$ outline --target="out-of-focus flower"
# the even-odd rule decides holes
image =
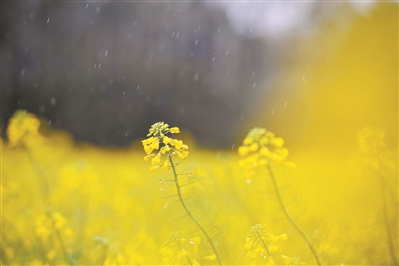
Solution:
[[[173,134],[181,132],[178,127],[169,128],[169,125],[163,122],[158,122],[153,124],[149,130],[148,138],[142,141],[144,149],[147,154],[144,158],[145,161],[151,160],[151,165],[152,165],[149,169],[154,172],[160,168],[165,168],[169,169],[171,165],[168,158],[162,163],[162,155],[178,156],[181,160],[188,156],[188,146],[184,144],[181,140],[174,139],[167,136],[167,134],[171,133]]]
[[[263,258],[266,259],[266,265],[274,265],[274,261],[272,255],[276,253],[280,248],[275,244],[280,240],[286,240],[288,235],[284,234],[276,236],[265,231],[266,225],[257,224],[251,227],[250,233],[246,237],[246,243],[244,247],[247,251],[247,257],[255,259],[259,259]]]
[[[290,265],[288,266],[295,265],[307,265],[301,261],[298,257],[291,258],[287,256],[283,255],[281,255],[281,257],[283,260],[285,264],[286,265]]]
[[[186,233],[187,232],[181,231],[176,232],[171,232],[168,243],[164,244],[161,250],[162,256],[163,254],[163,259],[164,263],[168,265],[173,264],[177,264],[177,265],[188,262],[192,265],[199,265],[195,259],[197,256],[198,250],[198,246],[201,241],[199,237],[195,237],[189,238]]]
[[[28,144],[34,141],[40,140],[42,137],[40,133],[39,134],[40,121],[35,115],[28,112],[24,110],[17,110],[14,114],[10,120],[7,129],[7,135],[9,143],[11,147],[17,146],[23,144]]]
[[[384,138],[386,133],[380,129],[371,127],[366,127],[360,131],[357,135],[357,145],[362,155],[364,162],[371,166],[374,171],[378,171],[386,175],[397,175],[397,156],[398,155],[387,149]]]
[[[239,165],[247,170],[254,170],[258,168],[266,166],[272,163],[281,163],[283,162],[289,166],[295,167],[292,163],[284,162],[289,153],[287,148],[283,148],[284,143],[283,139],[279,137],[275,137],[274,133],[270,132],[263,128],[256,127],[252,129],[244,139],[243,141],[243,145],[238,148],[238,153],[245,158],[239,161]]]
[[[385,133],[380,129],[369,127],[363,129],[358,133],[357,138],[357,143],[359,150],[365,154],[366,155],[375,155],[380,152],[385,148],[385,143],[384,139]]]

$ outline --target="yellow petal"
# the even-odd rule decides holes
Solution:
[[[170,127],[170,132],[173,133],[180,133],[180,129],[177,127],[172,127],[171,129]]]
[[[216,259],[216,255],[214,253],[213,255],[205,256],[204,259],[207,260],[212,261]]]

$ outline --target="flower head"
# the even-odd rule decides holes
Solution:
[[[151,165],[150,170],[154,172],[160,168],[168,168],[168,169],[172,166],[167,158],[163,163],[161,159],[163,155],[177,156],[181,159],[185,159],[188,155],[188,146],[184,144],[181,140],[174,139],[167,136],[169,134],[173,134],[180,133],[179,127],[169,127],[169,125],[163,122],[157,122],[151,126],[147,135],[148,139],[142,140],[142,142],[144,149],[147,154],[144,158],[146,161],[151,160]]]
[[[35,115],[28,112],[24,110],[19,110],[14,113],[13,117],[9,121],[7,129],[7,135],[9,142],[10,146],[17,146],[17,145],[30,143],[33,141],[38,141],[41,137],[40,132],[39,134],[40,121]]]
[[[161,249],[161,254],[163,255],[163,259],[164,263],[168,265],[173,264],[178,264],[182,265],[182,264],[187,262],[187,260],[193,265],[199,265],[195,259],[197,256],[199,245],[202,240],[198,237],[194,237],[190,238],[185,231],[180,231],[176,232],[172,232],[170,235],[169,240]]]
[[[247,250],[247,257],[257,259],[262,258],[266,258],[268,262],[273,262],[272,255],[276,253],[280,248],[275,244],[280,240],[284,240],[283,241],[287,239],[287,235],[283,234],[279,236],[276,236],[265,231],[266,225],[257,224],[251,227],[250,233],[246,237],[246,243],[244,248]]]
[[[275,137],[274,133],[270,132],[263,128],[256,127],[250,131],[243,141],[243,145],[238,148],[238,153],[245,158],[239,161],[240,166],[247,170],[253,170],[260,167],[263,167],[272,163],[280,163],[284,161],[288,155],[289,151],[285,148],[283,148],[284,143],[283,139],[279,137]]]

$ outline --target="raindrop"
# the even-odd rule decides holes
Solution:
[[[47,23],[49,23],[50,19],[49,17],[47,20]]]
[[[29,52],[29,48],[26,47],[24,50],[25,53],[28,53]]]
[[[137,90],[139,90],[140,86],[139,84],[137,87]]]
[[[53,98],[51,98],[50,102],[52,106],[55,106],[56,104],[56,100],[53,96]]]
[[[234,143],[231,148],[232,151],[234,148]]]
[[[85,9],[89,8],[88,7],[88,4],[86,4]]]
[[[213,57],[212,61],[214,62],[215,61],[215,57]]]
[[[195,45],[199,44],[198,43],[198,39],[195,40]]]
[[[272,111],[272,115],[274,115],[274,108]]]
[[[251,27],[249,32],[252,33],[252,29]]]
[[[22,69],[21,76],[24,76],[25,74],[25,69]]]
[[[39,108],[39,113],[44,114],[45,110],[45,105],[41,105]]]
[[[287,102],[289,101],[285,101],[284,106],[285,107],[287,107]]]
[[[124,95],[127,93],[124,91],[123,94]]]
[[[197,73],[195,73],[193,80],[196,81],[198,81],[199,77],[199,74]]]
[[[51,123],[51,120],[49,120],[48,125],[52,124]]]
[[[247,179],[246,182],[247,184],[251,184],[253,182],[249,179]]]
[[[217,30],[218,34],[220,32],[220,28],[218,28]]]
[[[128,136],[128,132],[126,132],[125,135],[126,138]]]
[[[228,55],[229,51],[228,53],[228,49],[226,52],[226,55]]]
[[[105,51],[105,56],[107,56],[108,52],[108,50]]]
[[[100,14],[99,13],[101,9],[101,7],[99,6],[97,6],[95,12],[96,14]]]
[[[254,83],[253,86],[254,89],[256,87],[256,83]]]
[[[96,68],[97,64],[96,65],[95,63],[94,68]]]
[[[101,66],[101,64],[99,64],[98,67],[99,69]]]

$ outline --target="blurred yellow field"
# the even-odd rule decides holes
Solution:
[[[2,214],[3,236],[2,243],[3,263],[9,265],[68,264],[97,265],[190,264],[186,257],[190,256],[199,264],[215,264],[215,258],[204,237],[192,221],[186,217],[180,203],[173,198],[163,198],[176,194],[172,182],[156,180],[167,175],[167,169],[161,169],[154,173],[149,170],[150,163],[143,161],[145,153],[140,142],[127,149],[106,149],[83,144],[75,144],[67,134],[48,129],[37,132],[38,120],[20,110],[12,124],[24,133],[12,142],[2,142]],[[295,163],[297,168],[276,166],[275,175],[288,210],[310,236],[324,264],[390,264],[397,253],[397,155],[389,151],[383,144],[383,134],[377,130],[367,129],[359,134],[359,148],[345,155],[315,151],[292,151],[287,159]],[[266,225],[266,231],[276,236],[286,234],[288,238],[277,242],[277,249],[273,257],[275,264],[285,264],[284,257],[295,258],[306,264],[315,264],[315,259],[304,241],[285,218],[279,206],[269,177],[263,170],[249,176],[239,165],[240,158],[235,150],[203,150],[187,137],[190,153],[177,168],[179,173],[190,173],[181,180],[184,184],[195,181],[183,189],[183,196],[190,196],[187,203],[216,241],[223,263],[242,265],[256,263],[262,265],[267,263],[266,254],[250,254],[246,248],[246,238],[252,226],[259,224]],[[184,247],[176,248],[167,244],[172,233],[182,236]],[[385,191],[381,185],[381,179],[385,182]]]
[[[192,134],[178,129],[197,122],[181,112],[173,118],[183,124],[154,124],[149,134],[125,148],[111,148],[76,142],[70,133],[53,128],[48,121],[25,110],[15,112],[7,127],[1,129],[5,137],[1,139],[1,261],[2,265],[303,265],[398,265],[398,66],[397,3],[379,3],[368,15],[355,15],[351,23],[338,21],[322,24],[310,39],[296,39],[279,52],[289,54],[284,70],[273,72],[277,75],[263,84],[250,83],[251,89],[260,88],[253,101],[242,103],[250,114],[244,117],[235,112],[241,124],[225,134],[236,141],[227,149],[208,148],[198,144]],[[170,89],[157,96],[173,99],[171,106],[180,112],[180,103],[190,105],[185,100],[198,97]],[[214,100],[208,103],[205,95],[209,116],[200,116],[205,126],[216,110],[230,111]],[[130,113],[118,109],[128,121],[134,104],[126,100]],[[128,83],[135,104],[141,100],[132,93],[140,88]],[[153,110],[146,106],[152,116],[163,113],[162,109]],[[207,129],[198,125],[199,131],[206,137]],[[162,79],[153,85],[161,91]],[[126,137],[128,132],[120,130],[119,134]],[[217,138],[208,143],[217,144]],[[140,119],[148,118],[139,113]]]

